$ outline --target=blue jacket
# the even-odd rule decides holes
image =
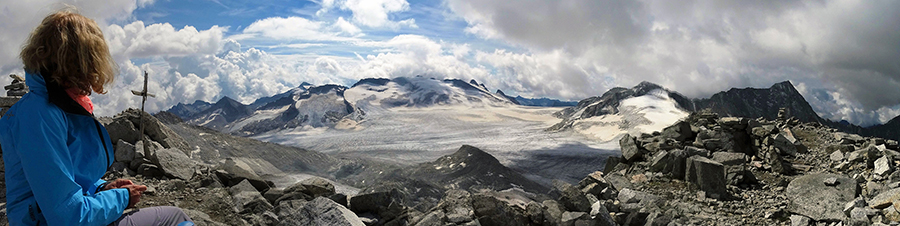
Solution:
[[[7,213],[10,225],[107,225],[119,218],[129,202],[129,191],[123,188],[98,192],[98,186],[106,182],[101,179],[114,159],[114,153],[107,130],[89,113],[68,96],[62,88],[52,82],[47,83],[41,75],[26,73],[26,83],[31,91],[24,96],[0,119],[0,137],[5,165],[5,174],[7,202]]]

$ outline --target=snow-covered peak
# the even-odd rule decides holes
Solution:
[[[502,96],[489,92],[485,86],[474,81],[468,82],[456,79],[439,79],[420,77],[401,77],[392,79],[363,79],[345,92],[344,94],[347,101],[363,109],[371,107],[389,108],[396,107],[423,107],[451,105],[477,107],[484,106],[502,106],[514,104]]]

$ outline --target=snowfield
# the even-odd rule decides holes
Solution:
[[[495,107],[438,106],[426,108],[398,107],[373,111],[350,129],[320,128],[300,128],[271,132],[251,137],[260,140],[294,146],[347,157],[362,157],[409,165],[432,161],[455,151],[464,144],[476,146],[498,158],[503,164],[519,171],[538,182],[549,183],[553,178],[575,183],[586,174],[602,169],[608,156],[619,154],[618,138],[627,131],[614,126],[590,128],[590,132],[609,139],[597,139],[597,135],[587,136],[581,131],[548,132],[544,130],[561,120],[550,115],[562,108],[546,108],[517,106]],[[631,115],[626,117],[612,116],[602,118],[614,124],[622,121],[613,119],[643,117]],[[629,105],[625,108],[640,110],[657,109],[641,105]],[[640,122],[652,122],[645,119]]]

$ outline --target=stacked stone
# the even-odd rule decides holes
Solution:
[[[10,77],[14,79],[13,80],[10,85],[4,86],[4,88],[7,92],[7,96],[16,97],[20,97],[27,93],[29,91],[27,86],[25,84],[25,79],[21,77],[14,74],[10,74]]]
[[[21,77],[14,74],[10,74],[10,76],[13,80],[10,85],[4,86],[4,89],[7,90],[7,97],[0,97],[0,118],[4,115],[7,109],[17,102],[19,98],[28,92],[28,88],[25,84],[25,79]]]

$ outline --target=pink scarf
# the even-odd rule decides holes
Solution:
[[[70,89],[66,89],[66,93],[74,100],[86,110],[90,113],[93,114],[93,110],[94,108],[92,103],[90,99],[87,95],[82,95],[77,93],[80,91],[76,88],[68,88]]]

